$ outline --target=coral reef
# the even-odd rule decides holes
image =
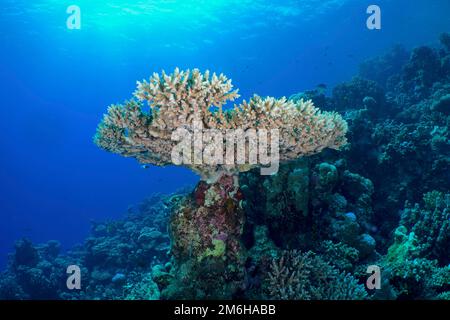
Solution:
[[[339,84],[332,90],[332,104],[335,109],[340,110],[344,110],[349,108],[350,105],[353,108],[365,108],[369,110],[372,116],[383,116],[382,110],[386,108],[385,96],[382,89],[376,82],[355,76],[350,82]]]
[[[93,224],[91,235],[84,243],[65,253],[60,253],[57,241],[35,246],[28,240],[18,241],[7,268],[0,276],[0,299],[382,299],[450,299],[450,231],[449,227],[450,179],[449,97],[450,93],[450,34],[442,34],[440,48],[420,47],[409,52],[397,47],[385,55],[362,64],[358,77],[339,85],[327,96],[323,86],[291,96],[288,100],[256,97],[233,110],[226,110],[225,101],[238,97],[226,77],[176,71],[173,75],[154,76],[150,81],[139,84],[137,98],[150,101],[151,113],[143,113],[141,102],[131,101],[122,106],[113,106],[98,130],[97,143],[109,150],[137,158],[145,163],[164,164],[169,160],[170,132],[178,122],[191,123],[185,116],[194,106],[212,116],[207,122],[212,127],[222,124],[246,124],[245,113],[258,117],[263,110],[274,111],[282,107],[300,113],[314,109],[308,99],[328,110],[339,110],[348,125],[347,144],[341,150],[325,149],[318,153],[289,152],[276,175],[262,176],[256,168],[210,168],[204,175],[205,180],[218,172],[222,173],[210,181],[202,181],[192,190],[167,196],[155,196],[130,209],[127,217],[121,220]],[[82,268],[82,290],[69,291],[65,286],[65,268],[75,263]],[[372,290],[365,287],[369,265],[378,265],[381,271],[381,290]],[[314,111],[314,121],[331,117],[340,124],[345,123],[337,115]],[[186,104],[180,97],[197,97],[209,100],[200,104],[194,99]],[[328,142],[319,140],[311,143],[326,146]],[[346,130],[341,126],[338,135]],[[247,123],[251,129],[256,123]],[[328,130],[323,137],[330,137]]]
[[[443,265],[450,264],[450,258],[450,194],[446,194],[436,191],[432,191],[425,194],[423,198],[424,206],[422,209],[417,203],[414,206],[407,202],[406,206],[401,215],[400,224],[408,229],[414,236],[417,239],[420,256],[439,260]]]
[[[36,247],[29,240],[21,240],[17,242],[15,252],[11,256],[9,267],[0,277],[0,299],[158,299],[160,294],[158,289],[151,276],[153,266],[168,263],[169,239],[167,233],[168,219],[173,207],[183,198],[184,193],[167,196],[154,195],[138,205],[130,208],[127,216],[124,220],[99,223],[93,223],[90,237],[86,239],[84,243],[63,254],[59,250],[59,243],[52,241]],[[68,290],[66,286],[67,275],[66,270],[69,265],[77,265],[81,267],[81,290]]]
[[[59,243],[52,241],[44,245],[36,247],[27,239],[18,240],[15,246],[15,254],[11,255],[10,266],[10,272],[3,274],[0,280],[0,298],[5,299],[54,299],[58,298],[58,291],[62,290],[65,286],[65,274],[58,271],[65,270],[66,267],[63,260],[57,258],[59,251]]]
[[[450,291],[450,266],[447,265],[440,268],[438,260],[431,260],[423,258],[422,245],[413,232],[408,233],[407,229],[403,226],[399,226],[394,233],[394,243],[388,248],[388,252],[381,262],[385,270],[385,274],[387,279],[384,284],[385,288],[383,291],[375,293],[374,298],[383,299],[441,299],[447,298]]]
[[[407,50],[400,45],[396,45],[386,53],[380,56],[369,59],[360,64],[359,74],[362,78],[374,81],[380,86],[385,89],[388,82],[392,75],[397,74],[401,72],[403,66],[407,63],[409,58],[409,54]]]
[[[351,245],[364,250],[364,255],[370,255],[373,251],[376,242],[368,233],[372,233],[372,228],[369,222],[372,214],[371,201],[373,186],[370,180],[364,178],[345,169],[345,164],[341,162],[333,163],[321,162],[316,165],[311,161],[301,159],[295,162],[281,166],[278,174],[270,177],[263,177],[251,172],[242,176],[242,187],[245,197],[244,205],[249,222],[247,228],[251,229],[251,224],[258,225],[267,225],[272,239],[279,246],[283,248],[293,247],[305,249],[310,249],[313,244],[323,240],[331,239]]]

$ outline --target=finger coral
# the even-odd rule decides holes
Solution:
[[[248,170],[256,165],[250,158],[251,143],[249,136],[252,130],[279,130],[279,158],[281,162],[316,153],[327,147],[337,149],[346,143],[347,123],[335,112],[322,112],[309,101],[292,101],[285,98],[278,99],[270,97],[263,98],[256,95],[249,100],[230,108],[223,108],[227,103],[239,97],[238,90],[234,90],[231,81],[223,74],[217,75],[208,71],[202,74],[198,69],[183,71],[176,69],[172,74],[153,74],[149,81],[138,82],[137,89],[134,94],[134,98],[122,104],[111,105],[97,129],[94,141],[100,147],[106,150],[123,156],[136,158],[142,164],[166,165],[173,164],[173,152],[178,140],[174,136],[174,132],[181,129],[182,138],[193,137],[188,147],[193,144],[200,148],[203,159],[191,151],[184,158],[183,164],[200,174],[203,180],[208,180],[212,177],[219,177],[222,172],[233,174]],[[223,158],[234,153],[235,140],[226,146],[234,149],[225,151],[225,138],[231,129],[240,130],[236,138],[247,137],[249,141],[245,142],[245,164],[239,161],[239,157],[232,157],[232,162],[224,163]],[[196,139],[195,131],[198,126],[202,129],[213,129],[221,138],[213,139],[203,138],[205,143]],[[215,147],[222,147],[220,153],[221,159],[212,163],[206,162],[205,155],[211,151],[211,140]],[[148,103],[150,109],[145,110],[144,101]],[[266,142],[278,137],[272,134]]]

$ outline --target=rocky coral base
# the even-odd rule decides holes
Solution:
[[[245,250],[241,242],[244,224],[244,211],[242,207],[242,193],[239,188],[237,176],[223,175],[215,183],[211,184],[201,181],[197,186],[192,194],[186,197],[182,203],[175,210],[170,219],[170,231],[172,242],[173,270],[170,271],[174,278],[169,285],[161,284],[163,298],[198,299],[208,298],[229,299],[242,287],[244,276],[243,269],[246,258]]]

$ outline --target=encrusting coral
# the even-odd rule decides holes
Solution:
[[[194,135],[196,129],[213,129],[224,137],[230,129],[239,130],[244,136],[252,130],[279,130],[279,155],[281,162],[316,153],[327,147],[337,149],[346,143],[347,124],[338,113],[330,112],[321,112],[309,101],[300,100],[295,102],[284,98],[277,99],[271,97],[263,98],[256,95],[231,109],[224,110],[224,106],[228,101],[232,101],[239,97],[238,90],[234,90],[231,82],[223,73],[218,76],[207,71],[203,75],[198,69],[183,71],[177,69],[171,74],[154,74],[149,81],[138,82],[135,98],[122,105],[118,104],[110,106],[97,130],[94,140],[97,145],[106,150],[128,157],[134,157],[142,164],[167,165],[172,164],[172,153],[177,143],[172,134],[178,129],[182,129],[184,137]],[[206,143],[200,143],[202,155],[211,150],[211,143],[222,149],[223,158],[213,163],[198,161],[193,151],[187,156],[190,160],[183,163],[199,174],[203,180],[216,181],[223,172],[234,174],[248,170],[256,165],[249,160],[249,141],[245,142],[245,164],[238,162],[238,157],[234,157],[231,163],[224,163],[223,159],[226,153],[223,147],[225,138],[217,139],[207,139]],[[150,110],[144,111],[144,100],[148,103]],[[270,134],[268,142],[273,138]]]

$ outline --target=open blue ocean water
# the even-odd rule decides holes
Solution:
[[[169,193],[196,183],[199,178],[187,169],[178,167],[151,167],[144,169],[134,160],[107,153],[95,146],[92,141],[96,127],[108,105],[128,99],[135,88],[136,82],[162,70],[197,68],[226,74],[240,90],[241,97],[246,98],[256,93],[278,97],[286,96],[312,88],[321,83],[331,87],[338,82],[350,79],[357,72],[359,63],[368,58],[383,53],[395,44],[401,44],[407,48],[436,43],[441,32],[450,30],[450,2],[446,0],[282,0],[273,1],[251,0],[92,1],[84,0],[61,1],[51,0],[2,0],[0,11],[0,266],[4,266],[17,238],[26,237],[37,243],[56,238],[67,249],[87,237],[92,220],[99,221],[122,218],[128,207],[155,193]],[[382,10],[382,30],[369,30],[366,26],[367,8],[374,1]],[[65,11],[70,5],[77,5],[81,11],[81,29],[68,29],[66,22],[70,14]]]

